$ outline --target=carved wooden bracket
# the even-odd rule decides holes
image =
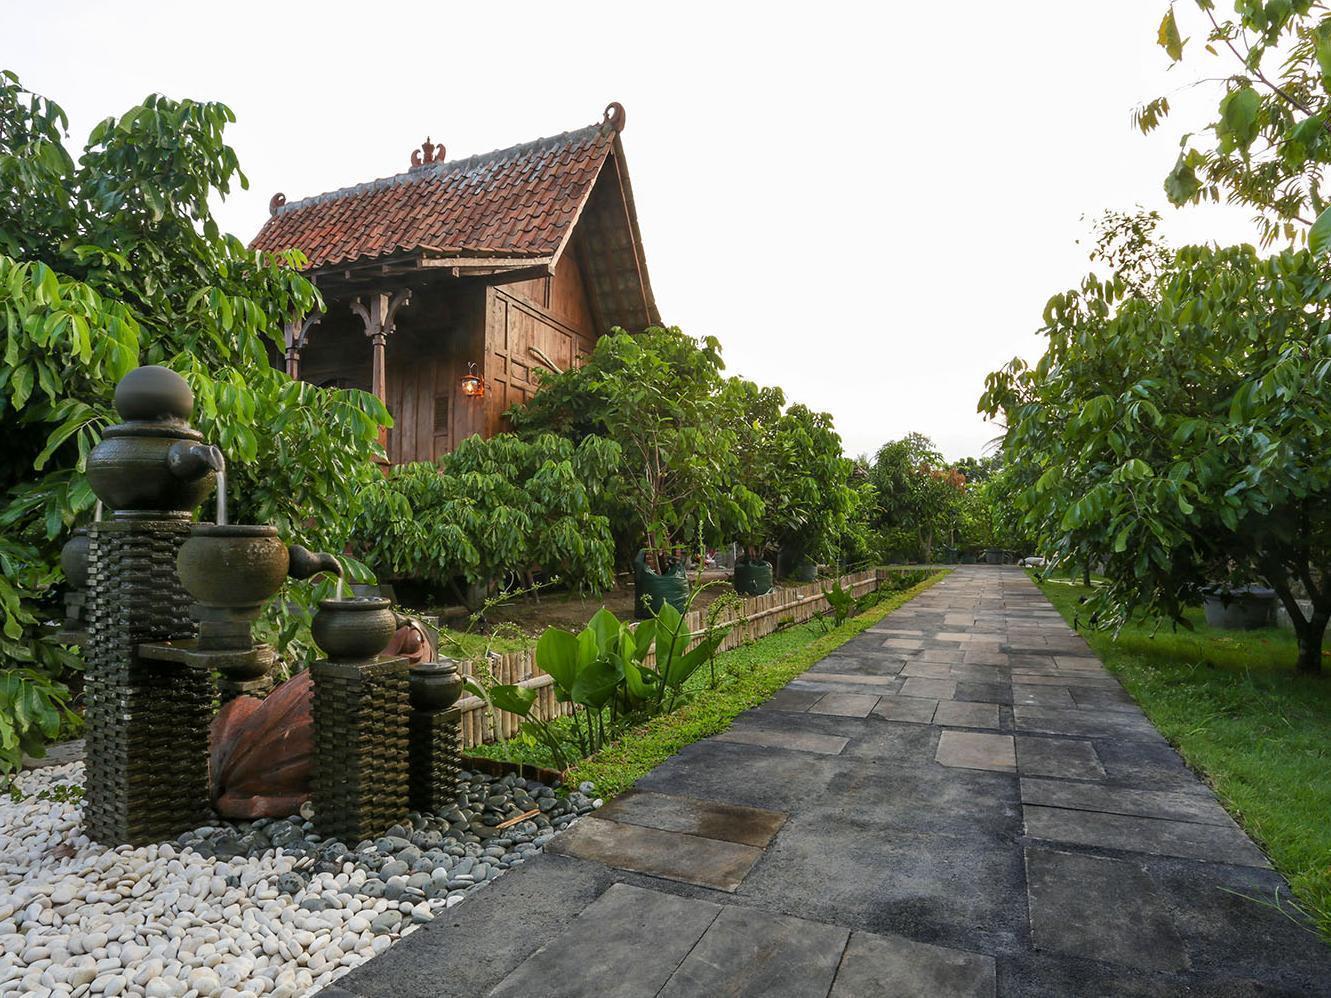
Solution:
[[[377,338],[385,338],[395,330],[395,321],[398,310],[411,302],[411,289],[405,289],[394,294],[383,292],[373,294],[364,299],[358,298],[351,301],[348,306],[362,320],[365,334],[373,340]]]

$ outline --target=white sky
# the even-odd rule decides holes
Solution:
[[[949,4],[777,4],[375,3],[47,3],[0,7],[0,64],[65,107],[78,148],[97,119],[122,112],[149,92],[225,101],[239,118],[228,135],[252,184],[218,208],[224,226],[248,240],[263,222],[273,192],[299,197],[402,171],[427,133],[455,158],[590,124],[611,99],[627,107],[626,151],[655,293],[665,321],[722,339],[730,372],[784,388],[789,398],[832,412],[851,455],[913,430],[929,434],[951,459],[977,452],[996,432],[974,412],[985,374],[1017,354],[1036,356],[1042,304],[1086,272],[1086,216],[1139,203],[1163,210],[1171,243],[1253,239],[1245,209],[1168,207],[1160,187],[1184,130],[1203,127],[1215,108],[1214,90],[1178,94],[1173,121],[1148,139],[1128,124],[1133,105],[1203,75],[1196,61],[1172,73],[1153,39],[1167,0],[962,0]],[[1184,35],[1201,33],[1191,4],[1178,6]]]

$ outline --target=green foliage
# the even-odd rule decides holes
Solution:
[[[572,759],[597,753],[628,720],[674,710],[688,681],[705,662],[710,662],[729,629],[712,620],[698,642],[689,648],[694,636],[686,625],[686,615],[667,602],[655,616],[634,626],[620,621],[603,606],[578,634],[556,627],[547,628],[536,643],[535,664],[552,677],[556,700],[574,705],[572,728],[576,747],[561,739],[558,726],[531,714],[537,692],[519,684],[496,684],[485,688],[484,695],[492,707],[517,714],[545,746],[559,769],[566,769]],[[690,596],[691,605],[700,589]]]
[[[839,627],[845,622],[855,607],[856,600],[851,590],[843,586],[838,578],[830,588],[822,589],[823,596],[827,599],[832,616],[832,627]]]
[[[509,576],[525,576],[538,568],[577,589],[601,592],[613,585],[613,545],[607,517],[592,511],[613,486],[621,459],[616,443],[590,434],[576,444],[566,438],[544,433],[527,440],[503,433],[488,440],[471,436],[436,465],[424,462],[398,465],[364,491],[363,509],[356,525],[352,545],[378,573],[392,577],[410,577],[443,586],[458,577],[487,587]]]
[[[758,499],[737,537],[753,554],[784,552],[789,560],[833,561],[841,556],[857,505],[851,482],[854,463],[843,456],[841,440],[828,413],[816,413],[799,403],[785,408],[785,397],[779,388],[763,388],[737,378],[727,381],[723,394],[736,429],[738,486]]]
[[[389,417],[377,400],[363,393],[322,391],[293,383],[269,364],[269,352],[279,349],[283,321],[317,307],[318,294],[293,265],[298,259],[262,257],[218,229],[208,202],[247,182],[221,134],[234,117],[224,105],[152,96],[123,115],[97,124],[77,161],[64,145],[65,115],[55,103],[23,89],[12,73],[0,73],[0,318],[5,336],[0,375],[0,555],[5,571],[0,581],[1,669],[25,691],[13,702],[32,703],[28,689],[58,712],[65,702],[60,679],[79,663],[75,653],[54,643],[49,624],[60,617],[58,551],[66,531],[89,518],[94,499],[81,474],[88,453],[114,417],[110,403],[115,382],[138,363],[163,363],[185,374],[196,394],[196,425],[227,452],[236,520],[277,523],[287,539],[338,551],[364,485],[373,478],[378,429]],[[18,763],[18,746],[0,735],[0,772]]]
[[[885,444],[878,452],[868,473],[877,500],[870,514],[870,524],[880,532],[886,555],[899,554],[911,560],[931,561],[936,539],[951,539],[958,524],[965,484],[963,475],[948,466],[930,439],[918,433],[912,433],[901,439]]]
[[[581,367],[542,376],[540,390],[526,406],[508,412],[514,428],[524,437],[550,431],[580,439],[589,435],[603,436],[620,446],[623,469],[610,502],[617,507],[617,526],[637,539],[663,563],[701,533],[710,543],[722,542],[760,512],[760,500],[735,480],[736,439],[723,394],[719,343],[713,337],[695,341],[676,328],[652,328],[635,336],[618,329],[603,337]]]
[[[1004,454],[1023,469],[1016,506],[1053,561],[1071,566],[1102,563],[1107,582],[1094,596],[1097,621],[1121,625],[1139,609],[1180,621],[1204,581],[1246,582],[1262,578],[1278,592],[1301,638],[1300,668],[1319,670],[1321,638],[1331,611],[1331,589],[1326,582],[1331,552],[1331,466],[1325,459],[1325,441],[1331,428],[1328,376],[1331,372],[1331,273],[1306,250],[1262,258],[1250,247],[1193,247],[1180,250],[1148,294],[1135,294],[1117,277],[1088,276],[1079,288],[1051,298],[1045,313],[1046,353],[1033,368],[1018,360],[988,377],[982,408],[1008,425]],[[1307,619],[1294,599],[1299,587],[1314,604]]]
[[[1217,11],[1216,0],[1194,0],[1200,15],[1193,19],[1203,38],[1189,50],[1175,16],[1176,6],[1171,3],[1156,37],[1173,63],[1199,66],[1198,84],[1218,87],[1215,120],[1182,136],[1179,158],[1165,180],[1165,191],[1173,203],[1228,201],[1253,207],[1265,246],[1278,238],[1296,239],[1307,233],[1314,249],[1321,249],[1331,223],[1322,186],[1324,169],[1331,160],[1331,19],[1322,5],[1305,0],[1233,0],[1231,17]],[[1171,109],[1166,96],[1143,103],[1134,113],[1134,121],[1144,133],[1159,128]],[[1308,233],[1315,218],[1321,223]]]
[[[1324,818],[1331,810],[1331,783],[1325,778],[1331,733],[1331,683],[1294,673],[1298,645],[1289,633],[1275,628],[1245,632],[1211,630],[1198,610],[1187,611],[1188,629],[1174,629],[1149,619],[1133,620],[1114,636],[1093,632],[1085,634],[1095,652],[1121,680],[1151,720],[1214,789],[1223,804],[1263,848],[1293,888],[1299,903],[1311,913],[1323,934],[1331,939],[1331,827]],[[1073,625],[1087,623],[1081,602],[1092,592],[1082,587],[1044,580],[1040,589]],[[1257,901],[1290,903],[1289,897],[1257,897]]]

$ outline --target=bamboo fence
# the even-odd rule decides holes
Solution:
[[[747,598],[718,617],[717,626],[732,625],[718,651],[727,650],[769,634],[784,626],[807,621],[830,608],[823,591],[826,582],[822,580],[779,589],[761,596]],[[516,684],[537,690],[537,699],[533,709],[544,720],[572,713],[572,704],[558,702],[554,694],[553,679],[536,665],[531,650],[490,656],[486,680],[499,684]],[[464,748],[495,741],[497,736],[510,737],[519,731],[521,717],[504,711],[489,712],[483,699],[473,695],[459,700]],[[879,568],[840,576],[840,583],[856,597],[878,588],[892,570]],[[689,646],[696,644],[704,631],[706,610],[695,610],[686,615],[686,623],[693,637]],[[475,663],[469,661],[462,664],[464,674],[475,675]],[[649,652],[649,664],[655,659]]]

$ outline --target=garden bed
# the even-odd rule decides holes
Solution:
[[[1331,784],[1326,775],[1331,734],[1331,683],[1324,677],[1298,675],[1294,668],[1298,649],[1293,634],[1275,627],[1239,632],[1208,627],[1200,610],[1188,611],[1193,631],[1174,630],[1149,620],[1126,625],[1118,635],[1082,630],[1093,649],[1139,703],[1151,721],[1215,790],[1221,802],[1263,848],[1294,889],[1298,902],[1311,913],[1324,934],[1331,938],[1331,828],[1325,818],[1331,811]],[[1047,579],[1039,587],[1070,623],[1074,623],[1086,587]],[[1263,902],[1290,904],[1290,898],[1262,898]]]
[[[566,773],[566,783],[592,782],[603,796],[610,797],[620,792],[685,745],[724,730],[738,714],[760,704],[823,657],[942,579],[948,573],[941,571],[906,589],[883,594],[883,600],[834,628],[819,619],[798,624],[717,655],[715,682],[709,669],[699,669],[685,686],[692,699],[676,710],[627,729],[595,756],[581,761]],[[538,741],[521,738],[477,746],[470,751],[478,756],[548,768],[554,763],[546,747]],[[567,718],[552,722],[557,725],[572,724]]]

